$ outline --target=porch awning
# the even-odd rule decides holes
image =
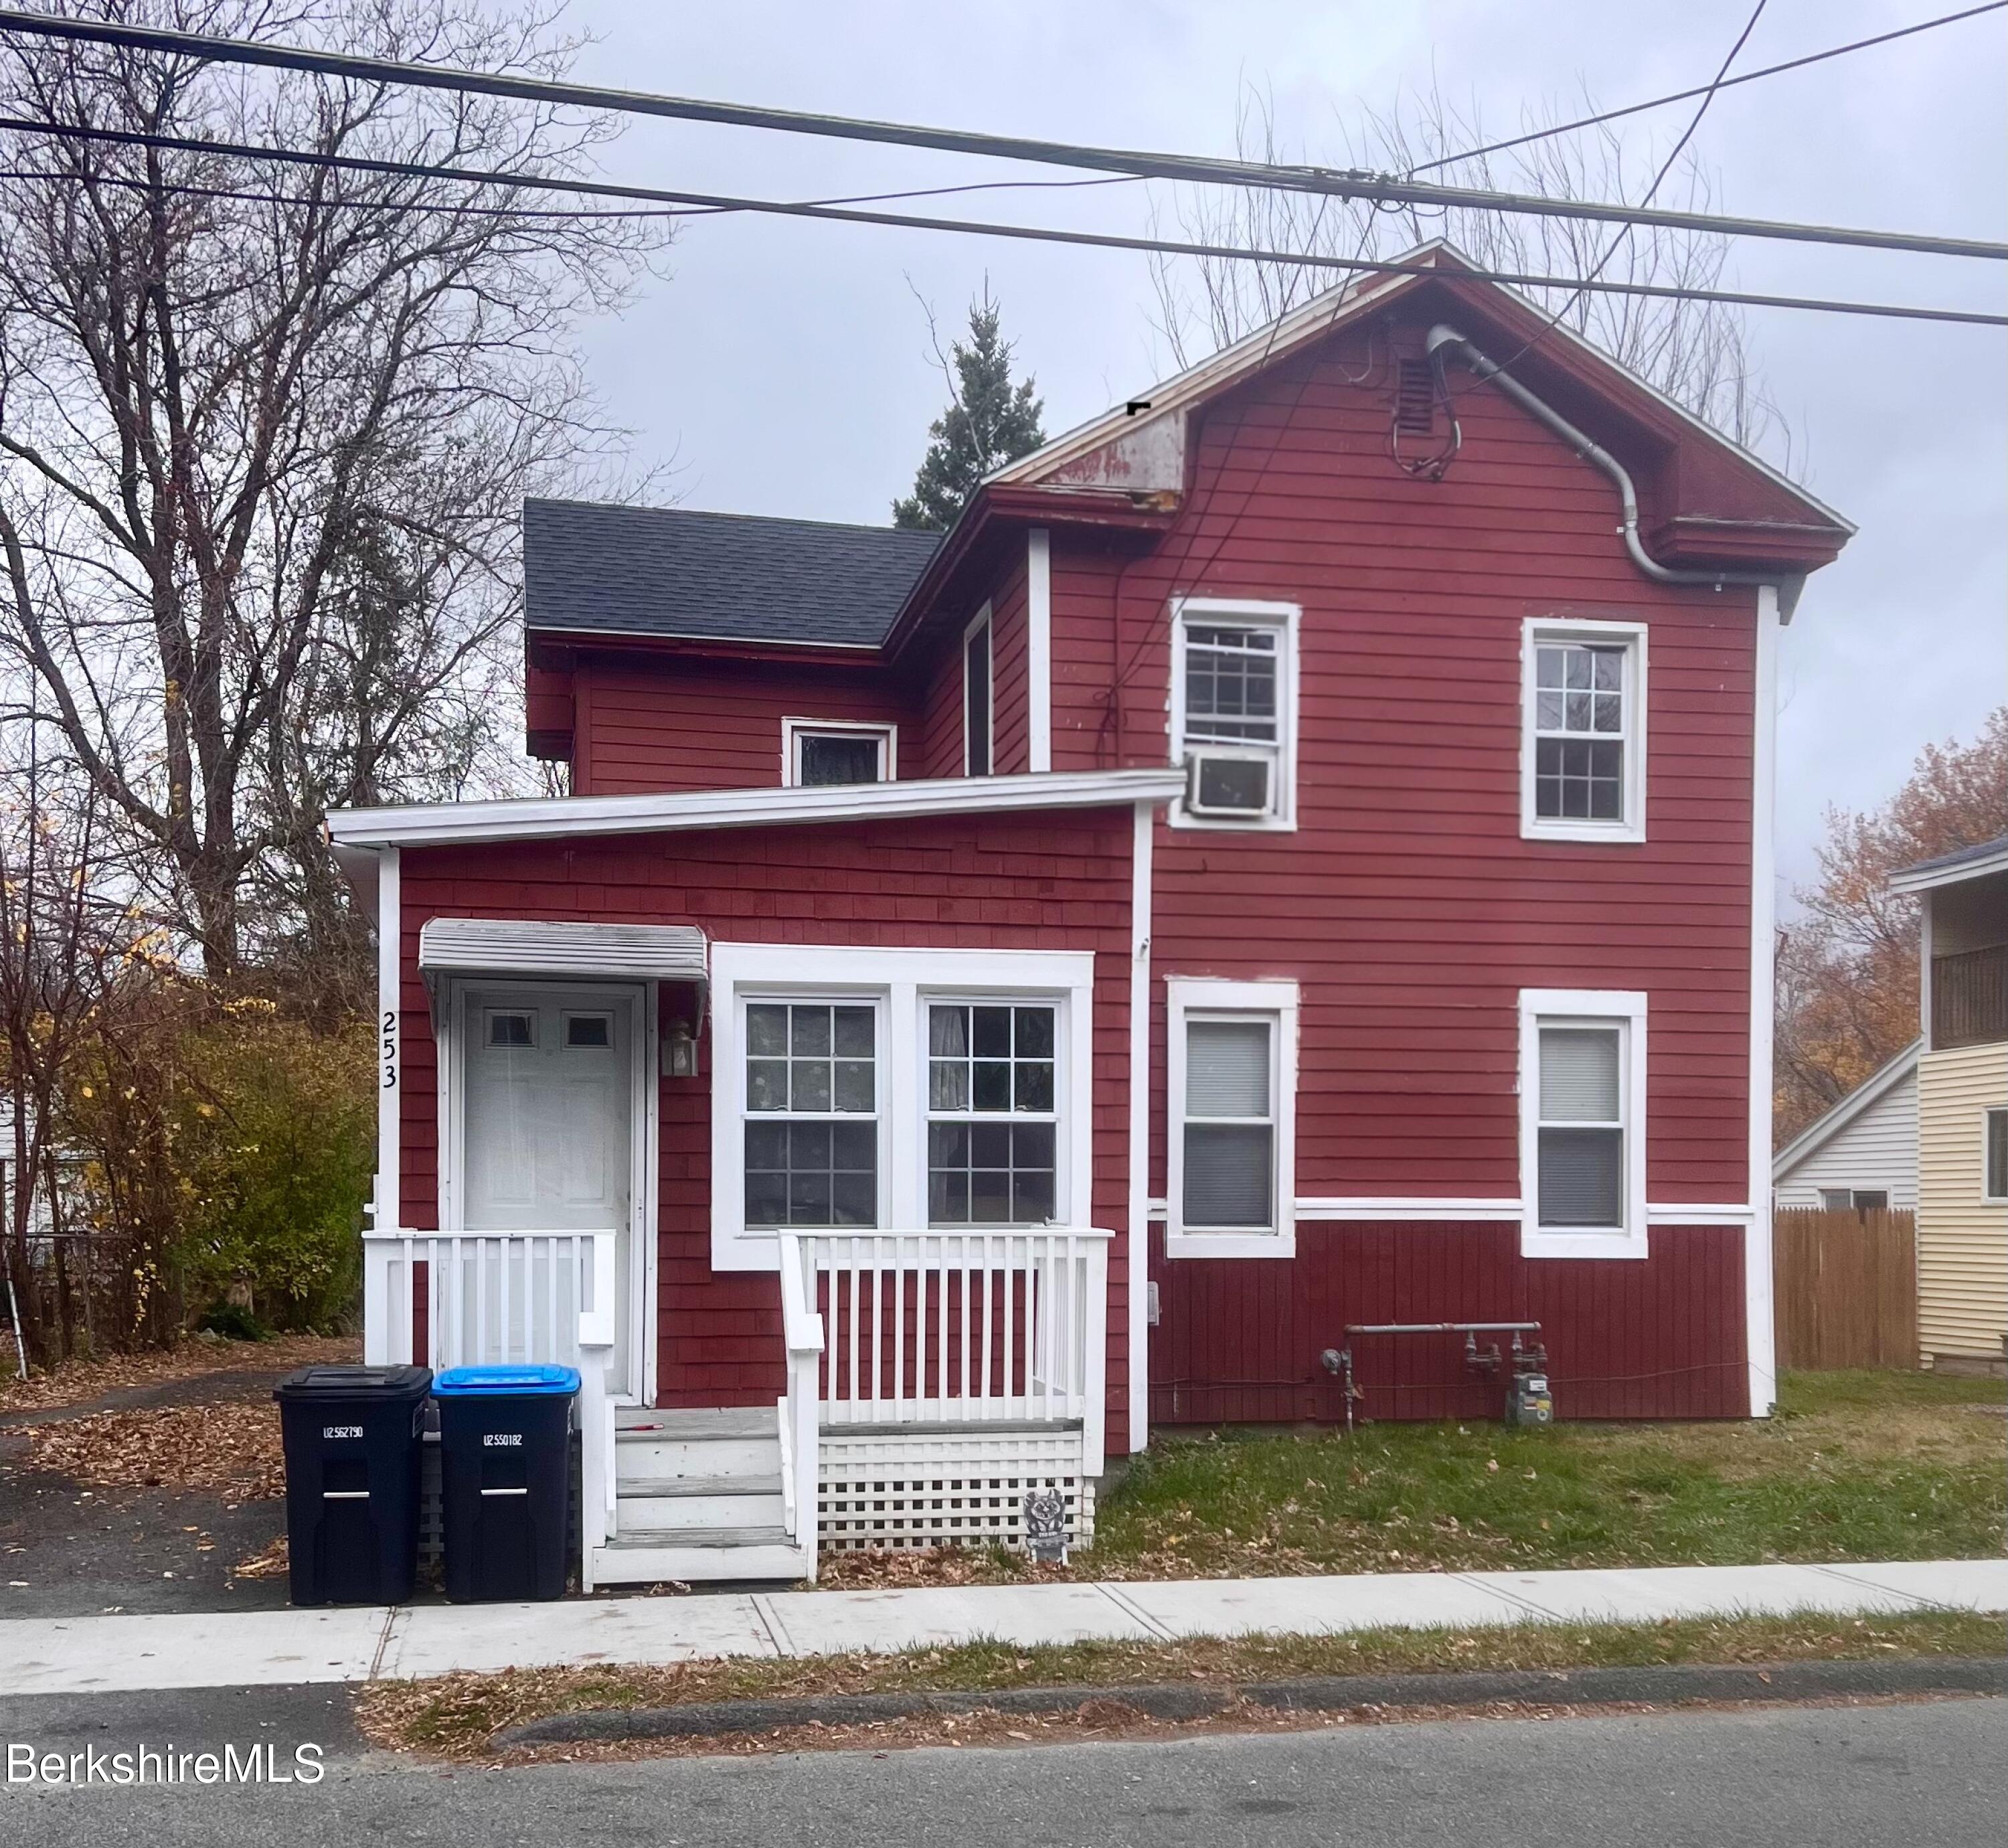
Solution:
[[[419,962],[430,988],[446,974],[659,980],[695,984],[702,992],[708,984],[708,941],[702,930],[691,925],[653,925],[436,917],[421,926]]]

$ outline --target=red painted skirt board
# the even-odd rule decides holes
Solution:
[[[1342,1385],[1320,1362],[1321,1351],[1352,1344],[1359,1418],[1377,1420],[1500,1418],[1504,1387],[1468,1369],[1459,1334],[1347,1337],[1347,1323],[1533,1320],[1541,1323],[1558,1416],[1573,1419],[1724,1418],[1748,1414],[1742,1231],[1736,1227],[1656,1228],[1646,1260],[1523,1259],[1515,1225],[1300,1222],[1294,1260],[1166,1260],[1161,1229],[1153,1236],[1151,1273],[1159,1289],[1161,1323],[1151,1334],[1151,1416],[1153,1424],[1343,1421]]]

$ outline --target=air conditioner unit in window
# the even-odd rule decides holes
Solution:
[[[1207,748],[1196,750],[1189,755],[1186,809],[1198,817],[1244,819],[1265,816],[1271,811],[1274,759],[1266,754]]]

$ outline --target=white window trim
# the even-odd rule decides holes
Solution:
[[[782,783],[785,786],[802,786],[801,741],[803,737],[824,735],[873,736],[878,740],[878,780],[883,783],[896,780],[898,725],[889,722],[822,719],[796,716],[783,718],[781,756]]]
[[[1981,1115],[1981,1151],[1980,1200],[1983,1205],[2008,1205],[2008,1193],[1996,1193],[1989,1191],[1989,1149],[1991,1118],[1998,1114],[2008,1114],[1999,1106],[1983,1107]]]
[[[879,1008],[880,1230],[915,1232],[927,1229],[926,1005],[932,1001],[1050,1001],[1059,1004],[1055,1076],[1062,1127],[1055,1154],[1062,1166],[1056,1202],[1064,1226],[1088,1230],[1092,1221],[1094,952],[1084,951],[913,949],[715,942],[710,957],[715,999],[712,1016],[711,1256],[715,1270],[772,1270],[778,1267],[777,1241],[771,1232],[748,1231],[744,1224],[744,1004],[748,998],[870,1001]]]
[[[987,631],[986,651],[988,662],[986,731],[988,744],[989,763],[985,775],[995,775],[999,753],[995,720],[996,663],[992,605],[986,600],[963,630],[959,677],[961,689],[960,716],[963,743],[963,775],[970,776],[968,670],[968,645],[979,630]]]
[[[1612,990],[1522,990],[1519,995],[1518,1075],[1522,1217],[1521,1255],[1530,1257],[1644,1258],[1648,1255],[1647,1134],[1649,1117],[1647,1087],[1647,996],[1645,992]],[[1539,1222],[1539,1033],[1543,1025],[1607,1025],[1616,1022],[1624,1028],[1620,1071],[1625,1140],[1624,1224],[1614,1228],[1543,1229]]]
[[[1525,618],[1522,629],[1521,710],[1521,836],[1526,839],[1638,843],[1646,840],[1648,629],[1642,622],[1554,617]],[[1539,817],[1536,811],[1536,648],[1543,642],[1621,645],[1628,650],[1624,766],[1624,814],[1616,822]]]
[[[1292,832],[1296,830],[1299,718],[1299,654],[1301,606],[1293,602],[1180,595],[1172,599],[1171,666],[1168,724],[1170,761],[1182,765],[1186,759],[1186,631],[1188,623],[1232,624],[1274,628],[1281,636],[1278,668],[1278,736],[1272,813],[1260,818],[1200,816],[1189,813],[1183,800],[1172,804],[1168,818],[1174,828],[1205,830]]]
[[[1243,981],[1172,977],[1167,979],[1167,1257],[1293,1258],[1296,1253],[1294,1149],[1298,1062],[1299,987],[1289,981]],[[1195,1015],[1203,1017],[1264,1017],[1273,1019],[1272,1070],[1275,1168],[1272,1193],[1278,1222],[1274,1230],[1264,1232],[1185,1231],[1179,1216],[1183,1196],[1186,1023]]]

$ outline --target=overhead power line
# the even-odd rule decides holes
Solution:
[[[1988,327],[2008,327],[2008,314],[1959,309],[1705,289],[1480,268],[1446,270],[1427,261],[1380,260],[886,212],[813,201],[788,201],[625,185],[615,182],[366,157],[0,116],[0,130],[269,161],[282,164],[446,181],[480,186],[635,200],[702,213],[765,214],[1121,250],[1270,263],[1338,272],[1460,277],[1522,288],[1567,291],[1579,288],[1603,293]],[[426,202],[359,202],[353,209],[454,210]],[[169,184],[164,189],[198,193],[217,189]],[[80,180],[87,176],[51,171],[37,178]],[[118,176],[91,175],[92,178],[124,184]]]
[[[472,71],[140,26],[62,18],[0,7],[0,30],[314,73],[378,84],[399,84],[571,107],[902,146],[1190,182],[1304,192],[1373,203],[1474,209],[1904,252],[2008,260],[2008,243],[1807,224],[1443,186],[1364,171],[1116,150],[969,131],[912,125],[618,90],[518,74]]]
[[[1528,133],[1420,164],[1405,171],[1409,178],[1696,98],[2008,9],[2008,0],[1988,0],[1986,3],[1723,79],[1718,84],[1699,86]]]

